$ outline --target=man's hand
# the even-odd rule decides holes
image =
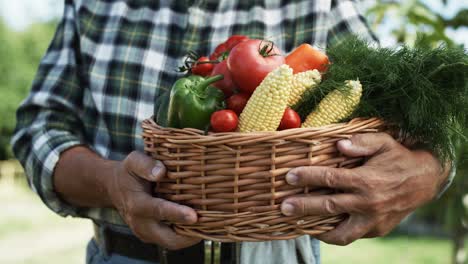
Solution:
[[[170,202],[159,198],[155,198],[150,195],[151,191],[151,182],[156,182],[165,176],[166,170],[162,162],[154,160],[142,153],[134,151],[123,161],[118,163],[107,183],[107,192],[113,205],[116,208],[137,237],[144,242],[156,244],[172,250],[184,248],[200,242],[200,239],[193,238],[179,235],[166,225],[159,221],[167,221],[177,223],[192,224],[197,221],[197,216],[195,211],[189,207]]]
[[[286,175],[287,182],[293,185],[315,187],[327,187],[340,190],[340,193],[317,196],[297,196],[284,200],[281,208],[284,215],[330,215],[346,213],[350,216],[333,230],[320,235],[318,239],[331,244],[346,245],[360,238],[369,237],[383,236],[390,232],[403,218],[418,207],[433,199],[448,175],[448,168],[444,171],[438,160],[427,151],[412,151],[406,148],[384,133],[354,135],[350,140],[342,140],[337,143],[338,150],[346,156],[355,157],[369,157],[364,165],[353,169],[321,167],[301,167],[293,169]]]
[[[70,204],[80,207],[112,207],[116,208],[137,237],[146,242],[156,244],[171,250],[187,247],[199,242],[200,240],[179,235],[175,233],[166,225],[160,222],[165,220],[172,222],[191,224],[197,221],[196,212],[191,208],[151,196],[151,182],[156,182],[165,176],[167,170],[160,161],[156,161],[140,152],[133,152],[122,161],[106,160],[84,146],[76,146],[62,153],[54,173],[54,183],[57,193]]]

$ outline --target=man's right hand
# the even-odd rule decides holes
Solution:
[[[112,204],[116,208],[137,237],[144,242],[156,244],[168,249],[173,250],[184,248],[198,243],[200,239],[193,238],[179,235],[160,221],[165,221],[186,224],[194,224],[197,220],[197,213],[191,208],[151,196],[151,182],[156,182],[164,177],[166,173],[166,169],[162,162],[155,160],[140,152],[134,151],[126,157],[126,159],[120,162],[115,162],[113,172],[106,182],[106,191]]]
[[[85,146],[77,146],[67,150],[62,153],[55,169],[53,178],[55,190],[60,197],[70,204],[79,207],[112,207],[116,208],[137,237],[145,242],[156,244],[171,250],[179,249],[193,245],[201,240],[179,235],[166,225],[160,222],[165,221],[186,224],[194,224],[197,220],[196,212],[191,208],[151,196],[151,182],[156,182],[165,176],[167,170],[161,162],[155,160],[140,152],[133,152],[122,161],[116,161],[104,159]]]

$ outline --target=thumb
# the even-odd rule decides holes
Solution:
[[[163,163],[159,160],[155,160],[141,152],[137,151],[134,151],[128,155],[124,161],[124,166],[128,173],[150,181],[155,182],[159,181],[166,176],[166,169]]]
[[[396,142],[391,136],[385,133],[370,133],[366,134],[358,134],[353,136],[349,139],[344,139],[337,142],[337,147],[339,151],[343,154],[347,156],[354,157],[371,156],[379,152],[384,152],[388,150],[392,144],[395,144]]]

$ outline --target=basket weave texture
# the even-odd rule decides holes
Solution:
[[[383,121],[375,118],[365,119],[354,119],[347,123],[336,124],[318,128],[301,128],[270,132],[241,133],[237,132],[225,133],[208,133],[195,129],[177,129],[160,127],[151,118],[144,120],[142,126],[146,153],[154,158],[163,162],[167,168],[167,177],[157,184],[155,191],[161,198],[190,206],[196,210],[199,216],[198,222],[192,225],[174,224],[174,229],[180,234],[221,242],[248,241],[261,241],[290,239],[303,235],[317,235],[333,229],[346,216],[340,215],[297,216],[285,216],[280,211],[280,204],[287,197],[300,194],[315,195],[333,192],[333,190],[289,186],[285,180],[285,175],[290,169],[301,166],[323,166],[351,168],[360,165],[361,159],[341,156],[336,149],[336,142],[341,139],[350,137],[354,134],[380,131],[384,129]]]

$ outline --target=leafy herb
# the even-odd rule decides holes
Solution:
[[[342,87],[345,80],[354,80],[359,79],[363,86],[363,94],[360,104],[351,117],[378,117],[390,124],[398,125],[404,135],[409,136],[416,141],[424,144],[443,160],[454,157],[451,151],[451,136],[457,134],[461,136],[460,129],[466,127],[466,113],[468,109],[468,56],[465,50],[459,47],[440,46],[436,48],[431,48],[419,42],[412,48],[405,46],[397,48],[375,48],[369,43],[354,36],[351,36],[343,41],[329,48],[327,52],[332,62],[320,86],[312,92],[307,93],[294,107],[303,119],[309,114],[326,94],[335,89]]]

